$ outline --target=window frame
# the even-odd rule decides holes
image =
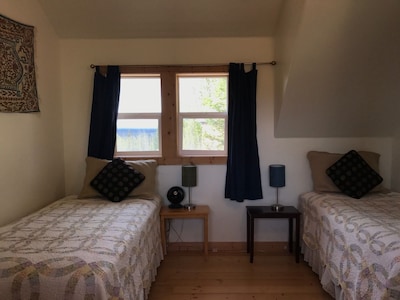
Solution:
[[[162,157],[162,122],[161,124],[162,107],[160,112],[139,112],[134,113],[130,112],[118,113],[117,117],[117,121],[120,120],[128,119],[132,120],[147,119],[157,120],[158,124],[158,128],[159,132],[158,137],[159,151],[117,151],[117,139],[115,146],[115,152],[114,156],[123,157],[125,158],[130,157]],[[121,74],[121,78],[130,78],[134,77],[139,78],[160,78],[160,86],[161,84],[161,78],[160,74],[156,73],[145,73],[147,74],[139,73],[134,74],[130,73],[129,74],[125,73]],[[160,88],[161,91],[161,85]]]
[[[189,74],[193,74],[198,73],[202,74],[223,73],[228,74],[228,65],[208,66],[191,66],[120,66],[121,77],[126,75],[155,74],[159,74],[161,79],[161,104],[162,106],[161,113],[160,134],[161,142],[160,146],[161,156],[151,155],[136,156],[124,155],[121,152],[117,155],[127,160],[154,159],[161,165],[166,165],[195,164],[199,165],[204,164],[226,164],[227,155],[199,155],[182,156],[179,152],[179,129],[178,90],[177,75],[182,73]],[[225,134],[225,142],[227,145],[227,117],[226,115]]]
[[[228,110],[228,98],[226,105],[226,112],[181,112],[179,107],[180,101],[180,95],[177,94],[178,134],[178,151],[180,156],[184,157],[188,156],[207,157],[212,156],[219,157],[217,156],[226,157],[227,155],[227,142]],[[183,141],[183,119],[224,119],[224,131],[225,135],[224,144],[224,151],[202,150],[184,150],[182,145]],[[176,79],[177,91],[179,91],[179,78],[204,77],[227,77],[228,80],[228,73],[224,72],[223,73],[215,72],[200,73],[177,73]],[[228,92],[228,86],[227,88],[227,94]]]

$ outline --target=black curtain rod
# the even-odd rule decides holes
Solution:
[[[186,65],[133,65],[131,66],[138,67],[160,67],[170,66],[174,67],[185,66],[195,66],[193,67],[200,66],[226,66],[229,64],[203,64],[199,65],[193,64],[195,65],[184,64]],[[269,62],[263,62],[255,63],[258,65],[275,65],[278,63],[275,61],[271,61]],[[98,66],[91,63],[90,68],[94,68]],[[254,63],[243,63],[246,65],[251,65]]]

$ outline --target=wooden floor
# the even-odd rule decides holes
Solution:
[[[187,300],[191,299],[202,300],[255,300],[288,299],[305,300],[322,299],[333,300],[330,296],[322,290],[317,276],[302,259],[300,263],[296,264],[292,255],[255,255],[253,264],[249,263],[249,257],[245,254],[210,254],[207,258],[199,254],[176,252],[169,252],[165,257],[158,270],[156,280],[152,285],[148,300]]]

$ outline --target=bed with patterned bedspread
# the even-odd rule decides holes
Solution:
[[[0,228],[0,299],[130,299],[141,300],[146,298],[163,255],[160,236],[159,212],[162,200],[156,196],[152,199],[129,199],[116,203],[103,199],[79,199],[75,196],[70,196],[57,201],[38,211],[12,224]]]
[[[302,213],[303,232],[302,249],[305,259],[319,275],[323,288],[337,299],[400,299],[400,193],[369,193],[361,199],[355,199],[340,193],[331,193],[309,192],[301,195],[299,201],[299,208]]]

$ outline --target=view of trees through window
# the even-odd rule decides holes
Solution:
[[[227,105],[227,76],[184,77],[179,78],[179,94],[180,112],[182,120],[182,150],[193,150],[224,151],[225,147],[225,132]]]

